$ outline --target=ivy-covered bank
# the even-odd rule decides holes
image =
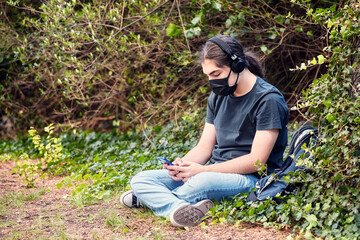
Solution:
[[[238,220],[257,221],[272,225],[276,222],[280,222],[280,226],[294,225],[306,239],[322,238],[327,239],[360,239],[360,111],[360,77],[359,73],[360,55],[360,3],[356,1],[349,1],[341,8],[335,5],[329,8],[315,10],[308,6],[302,5],[306,10],[307,14],[306,20],[322,26],[328,32],[324,36],[329,43],[323,50],[326,57],[327,73],[316,79],[304,93],[302,99],[298,102],[297,109],[303,109],[305,117],[320,128],[320,143],[312,152],[317,159],[312,163],[308,163],[308,167],[312,170],[309,174],[297,174],[293,181],[299,182],[303,185],[296,191],[294,195],[282,198],[282,203],[276,204],[271,200],[249,206],[245,202],[243,196],[233,202],[220,205],[214,214],[235,222]],[[299,69],[304,69],[322,60],[318,58],[304,62]]]
[[[249,205],[245,200],[247,195],[240,196],[229,202],[219,202],[212,211],[213,223],[227,221],[235,224],[239,221],[261,222],[266,226],[270,225],[279,228],[294,226],[294,238],[319,239],[360,239],[360,127],[360,99],[359,54],[360,48],[359,31],[360,1],[348,1],[329,7],[314,7],[305,1],[292,1],[293,7],[301,8],[305,14],[301,17],[289,15],[289,19],[320,27],[324,44],[318,53],[293,67],[293,73],[324,68],[325,72],[317,77],[303,93],[301,98],[294,107],[307,119],[312,121],[320,129],[320,141],[318,147],[312,150],[315,157],[314,163],[307,163],[312,172],[297,174],[291,181],[301,183],[293,195],[279,197],[281,201],[275,202],[270,200]],[[85,205],[95,198],[103,198],[113,190],[126,188],[129,178],[142,169],[161,168],[154,156],[167,156],[170,160],[192,148],[198,139],[204,116],[203,109],[194,111],[190,108],[175,117],[169,124],[149,124],[126,131],[115,130],[105,133],[89,131],[81,131],[75,128],[64,130],[59,136],[55,136],[51,125],[46,130],[47,134],[41,138],[34,130],[29,136],[0,142],[1,160],[19,159],[19,166],[15,170],[29,185],[34,184],[32,176],[46,174],[63,174],[68,176],[60,187],[76,185],[73,198]],[[179,30],[170,26],[167,33],[176,37]],[[205,7],[207,3],[214,7],[220,6],[210,1],[203,1]],[[237,15],[234,21],[238,21],[242,17]],[[227,22],[229,30],[233,22]],[[195,102],[188,100],[189,106]],[[193,24],[199,23],[194,20]]]
[[[195,145],[200,134],[198,130],[198,124],[202,124],[199,117],[193,118],[184,116],[177,121],[161,126],[149,127],[145,129],[132,130],[120,133],[117,131],[107,132],[81,131],[75,130],[64,133],[59,136],[54,133],[54,125],[45,128],[46,136],[40,136],[38,132],[32,129],[26,137],[20,137],[16,140],[6,140],[0,141],[0,161],[17,161],[17,165],[13,171],[27,187],[36,186],[36,179],[40,177],[59,175],[67,176],[58,187],[68,187],[75,184],[76,188],[73,193],[73,198],[81,198],[77,200],[85,205],[92,199],[101,199],[115,190],[124,190],[127,186],[129,179],[138,172],[147,169],[162,168],[162,164],[154,157],[159,156],[165,156],[171,160],[183,155]],[[91,180],[86,183],[81,180]]]

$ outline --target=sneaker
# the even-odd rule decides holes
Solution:
[[[173,226],[179,227],[181,228],[194,226],[200,223],[210,209],[210,208],[214,207],[214,203],[210,200],[206,199],[208,200],[203,200],[194,205],[187,204],[179,207],[173,211],[170,215],[170,220]]]
[[[138,199],[133,193],[133,190],[128,190],[121,195],[120,199],[120,203],[125,206],[129,208],[138,208],[142,206],[142,205]]]

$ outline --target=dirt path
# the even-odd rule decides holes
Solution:
[[[226,224],[213,226],[208,224],[203,229],[199,226],[193,227],[188,230],[180,230],[171,226],[169,222],[153,215],[148,211],[127,209],[118,204],[119,194],[109,199],[100,201],[94,204],[86,206],[80,206],[74,201],[69,201],[71,190],[66,188],[56,189],[55,184],[61,181],[62,177],[56,177],[45,179],[39,179],[36,183],[37,188],[26,189],[16,176],[11,175],[11,171],[16,164],[12,162],[0,163],[0,239],[99,239],[103,240],[112,239],[183,239],[189,240],[222,239],[265,240],[284,239],[291,233],[287,231],[275,231],[257,225],[241,224],[237,227]]]

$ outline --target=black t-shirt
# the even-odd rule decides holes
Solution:
[[[214,124],[216,131],[216,143],[209,163],[218,163],[233,159],[250,153],[253,140],[257,130],[261,130],[280,129],[279,134],[273,149],[267,162],[268,173],[272,173],[276,168],[280,168],[283,162],[283,154],[287,144],[287,129],[286,124],[288,123],[289,111],[283,96],[278,89],[258,77],[254,86],[248,93],[239,97],[231,96],[221,96],[217,95],[212,92],[208,100],[206,123]]]

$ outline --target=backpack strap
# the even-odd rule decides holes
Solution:
[[[309,143],[311,138],[314,137],[317,141],[318,129],[313,128],[310,124],[305,124],[307,125],[302,125],[299,130],[294,133],[291,139],[288,154],[285,161],[282,166],[281,165],[280,171],[286,169],[291,164],[294,159],[291,156],[299,152],[304,143]]]

